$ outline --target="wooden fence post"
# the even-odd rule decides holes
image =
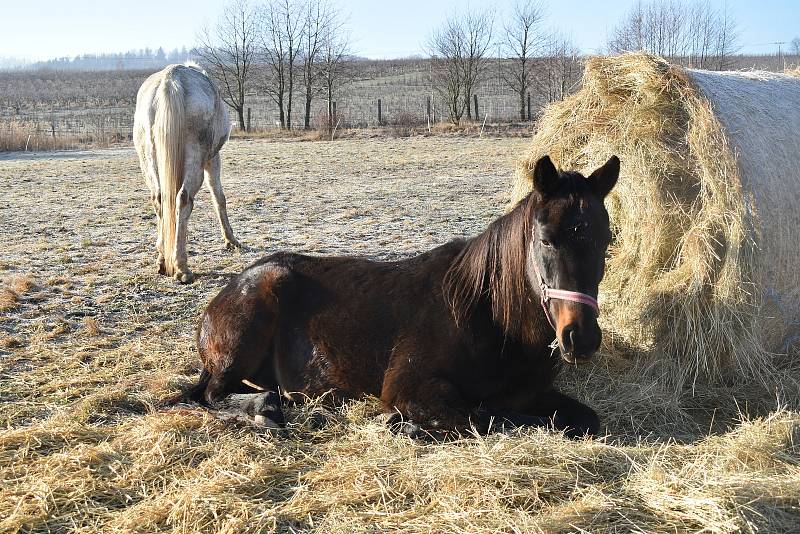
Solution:
[[[332,120],[333,124],[336,124],[337,120],[336,101],[333,101],[332,104]]]
[[[479,119],[478,98],[476,94],[473,94],[474,104],[474,114],[475,120],[479,120]]]
[[[247,109],[246,129],[247,133],[251,131],[251,109],[249,106]]]
[[[378,125],[380,126],[383,124],[382,119],[382,103],[380,97],[377,101],[377,105]]]
[[[430,96],[427,96],[426,103],[426,114],[428,123],[430,124],[431,120],[431,100]]]
[[[529,92],[527,94],[527,120],[531,122],[531,96]]]

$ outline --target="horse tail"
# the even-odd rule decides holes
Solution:
[[[169,71],[157,89],[155,99],[155,115],[153,129],[153,139],[158,168],[161,205],[161,218],[160,233],[167,275],[174,275],[177,269],[175,262],[177,196],[183,181],[185,138],[184,122],[185,118],[184,93],[179,80]]]

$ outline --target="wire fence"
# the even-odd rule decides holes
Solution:
[[[368,90],[374,88],[360,88],[345,93],[334,101],[336,120],[341,128],[356,128],[450,122],[445,101],[435,93],[424,90],[409,92]],[[117,142],[129,140],[132,134],[134,107],[135,106],[111,109],[57,110],[9,114],[0,118],[0,136],[23,134],[32,138],[71,139],[78,141],[98,141]],[[520,103],[515,95],[476,93],[470,103],[473,120],[492,122],[508,122],[520,120]],[[279,112],[274,102],[262,95],[251,95],[247,104],[250,130],[267,130],[280,128]],[[319,129],[327,120],[327,100],[317,96],[312,102],[309,126]],[[292,113],[293,128],[303,128],[305,121],[305,95],[295,95]],[[537,101],[531,115],[535,117],[541,104]],[[235,113],[230,113],[233,126],[238,126]]]
[[[42,150],[74,148],[85,145],[108,146],[118,143],[128,142],[131,138],[133,117],[132,113],[118,112],[111,114],[104,110],[89,110],[74,114],[19,114],[9,120],[0,120],[0,150]]]
[[[108,105],[98,105],[87,87],[87,104],[83,109],[78,102],[46,104],[32,100],[29,106],[0,108],[0,149],[18,149],[34,146],[52,146],[93,143],[102,145],[130,141],[132,134],[135,99],[129,97]],[[333,102],[336,124],[341,128],[365,128],[397,125],[408,126],[450,122],[450,116],[445,99],[433,89],[429,76],[421,71],[407,73],[398,69],[352,82],[339,90]],[[469,104],[469,114],[465,108],[463,119],[492,123],[520,121],[521,105],[526,119],[535,118],[545,102],[535,93],[522,102],[499,77],[489,75],[477,86]],[[281,128],[277,104],[263,93],[254,92],[247,97],[245,113],[250,130],[263,131]],[[327,125],[327,100],[320,94],[314,94],[309,118],[310,128],[319,129]],[[293,96],[292,127],[301,130],[305,125],[305,93],[297,90]],[[238,127],[236,113],[230,112],[232,126]]]

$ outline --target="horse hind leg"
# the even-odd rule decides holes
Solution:
[[[274,292],[276,283],[288,274],[287,270],[278,266],[265,265],[250,269],[231,281],[211,302],[203,313],[198,331],[197,346],[205,370],[196,391],[204,404],[215,406],[230,403],[229,395],[254,389],[247,389],[243,381],[247,381],[270,393],[279,389],[274,369],[274,343],[278,313],[278,301]],[[271,409],[273,396],[268,396],[256,402],[256,397],[252,397],[238,410],[253,416],[259,415],[275,421],[271,414],[279,419],[280,407]],[[248,399],[238,399],[239,404]]]
[[[164,403],[165,407],[182,402],[192,402],[213,408],[220,408],[224,410],[232,410],[253,420],[255,424],[269,428],[281,428],[286,425],[280,396],[275,390],[265,391],[260,391],[242,382],[227,382],[214,377],[211,373],[204,369],[196,385]]]
[[[157,263],[157,269],[159,274],[166,274],[166,267],[163,249],[162,232],[161,194],[160,189],[157,166],[152,144],[146,137],[146,131],[137,132],[137,150],[139,157],[141,170],[144,177],[150,193],[151,204],[155,213],[157,226],[156,239]]]
[[[226,199],[222,187],[220,175],[221,169],[221,163],[219,154],[216,154],[212,159],[207,162],[204,168],[206,186],[211,194],[214,207],[220,226],[227,250],[236,250],[241,249],[242,245],[235,237],[228,218],[227,212]]]
[[[232,411],[247,418],[252,420],[257,425],[268,428],[280,428],[285,426],[285,419],[282,408],[282,404],[280,396],[276,391],[271,390],[266,392],[239,394],[231,394],[219,405],[224,411]]]
[[[202,166],[200,162],[200,149],[194,145],[186,145],[183,181],[178,192],[176,202],[175,260],[176,270],[174,276],[180,283],[191,283],[194,279],[194,275],[188,267],[186,248],[188,233],[188,222],[193,209],[194,198],[202,183]]]
[[[157,264],[157,272],[162,275],[166,275],[166,264],[163,249],[162,231],[161,227],[163,223],[161,215],[161,205],[160,192],[156,190],[152,195],[151,200],[156,216],[157,227],[156,238]]]

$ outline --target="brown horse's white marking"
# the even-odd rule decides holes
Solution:
[[[227,110],[213,82],[196,65],[171,65],[149,77],[138,90],[134,124],[134,142],[156,214],[158,227],[157,234],[158,267],[159,273],[174,277],[181,282],[191,282],[194,276],[188,268],[186,253],[187,223],[193,207],[193,199],[204,180],[211,194],[227,248],[237,248],[241,246],[234,236],[227,217],[226,200],[221,187],[219,150],[228,138],[230,126]]]

